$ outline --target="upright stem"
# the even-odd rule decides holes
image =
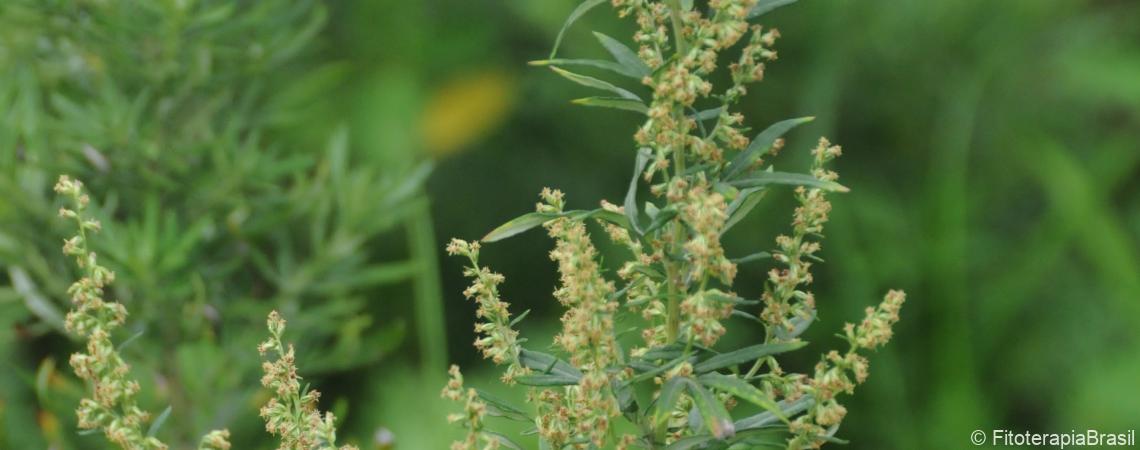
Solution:
[[[684,275],[677,263],[666,261],[667,281],[667,303],[666,336],[669,342],[673,342],[678,338],[680,323],[680,300],[686,293],[681,279]],[[676,44],[676,58],[673,64],[684,64],[683,60],[688,51],[688,46],[683,34],[683,25],[681,19],[681,6],[679,0],[667,0]],[[675,170],[674,177],[682,177],[686,169],[685,152],[685,143],[683,137],[673,144],[673,162]],[[685,242],[685,228],[679,219],[675,219],[672,225],[672,245],[666,250],[670,253],[678,253]],[[674,110],[673,115],[676,123],[681,127],[685,120],[684,111]]]
[[[681,19],[681,14],[682,8],[679,0],[667,0],[666,3],[670,10],[670,16],[676,44],[678,60],[682,60],[686,56],[688,51],[687,44],[682,35],[683,25]]]

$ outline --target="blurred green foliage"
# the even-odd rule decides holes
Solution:
[[[118,337],[144,386],[144,401],[152,412],[171,404],[176,413],[163,432],[167,441],[182,448],[212,427],[230,427],[238,447],[265,440],[255,410],[265,400],[258,384],[260,365],[253,351],[264,335],[264,316],[274,308],[291,318],[307,376],[346,372],[376,363],[399,346],[416,316],[417,347],[427,365],[443,370],[445,359],[430,220],[420,188],[431,168],[412,152],[382,159],[350,144],[350,133],[338,124],[353,119],[330,106],[345,68],[317,51],[327,17],[326,7],[309,0],[280,0],[246,3],[222,1],[34,1],[9,1],[0,6],[0,104],[5,115],[0,134],[0,264],[3,268],[3,356],[16,367],[3,375],[3,448],[101,448],[101,437],[76,435],[73,412],[80,390],[65,363],[73,343],[60,339],[72,274],[59,248],[63,236],[50,188],[58,174],[67,173],[88,183],[106,232],[93,245],[119,278],[112,295],[131,310],[130,332]],[[417,302],[378,301],[389,296],[410,297]]]
[[[576,199],[621,199],[635,154],[613,148],[616,136],[633,137],[637,116],[569,105],[566,100],[590,94],[524,62],[543,57],[574,1],[353,0],[330,3],[328,24],[282,66],[243,58],[250,42],[299,37],[311,15],[269,8],[226,26],[259,30],[224,43],[238,50],[210,71],[236,74],[180,99],[201,106],[164,115],[159,102],[194,72],[137,64],[104,65],[136,74],[120,79],[75,74],[89,64],[52,44],[68,40],[72,48],[118,41],[126,49],[170,41],[188,50],[203,34],[158,33],[174,14],[154,14],[110,35],[90,36],[73,23],[81,8],[113,1],[0,1],[0,229],[0,356],[13,370],[0,369],[0,448],[44,448],[45,434],[75,440],[65,357],[72,346],[52,330],[46,304],[64,308],[59,280],[66,277],[48,184],[61,169],[88,180],[105,213],[104,249],[121,274],[121,297],[147,331],[126,352],[140,370],[155,370],[155,356],[193,362],[199,380],[256,390],[256,377],[219,381],[231,368],[248,367],[265,312],[286,298],[271,273],[306,273],[316,281],[332,274],[310,244],[318,201],[334,189],[313,189],[338,125],[348,123],[347,169],[402,182],[427,152],[425,135],[466,132],[466,139],[434,139],[439,162],[427,184],[432,218],[377,206],[385,195],[360,181],[355,220],[390,224],[350,252],[356,267],[388,267],[383,261],[434,260],[441,250],[411,252],[452,236],[474,239],[531,204],[544,183],[566,191],[574,209]],[[853,440],[852,448],[961,448],[973,429],[1044,430],[1135,428],[1140,288],[1140,32],[1140,3],[1124,0],[847,0],[804,0],[764,16],[784,34],[764,82],[754,88],[744,111],[757,125],[811,113],[818,120],[794,132],[788,142],[810,142],[822,134],[845,147],[837,169],[853,191],[836,204],[816,279],[818,296],[836,302],[807,339],[824,347],[826,331],[861,316],[859,309],[890,285],[907,289],[910,299],[893,345],[871,356],[874,368],[839,436]],[[400,449],[443,449],[451,438],[441,419],[451,408],[438,399],[444,367],[424,374],[419,336],[379,363],[313,378],[335,408],[346,404],[344,435],[365,443],[386,427]],[[307,342],[302,369],[354,331],[343,308],[383,317],[361,332],[360,350],[389,334],[423,302],[413,299],[423,288],[361,286],[344,293],[304,292],[295,297],[297,310],[284,309],[298,342]],[[520,311],[531,308],[531,330],[561,314],[548,288],[556,281],[547,240],[536,232],[485,251],[486,263],[509,276],[502,294]],[[475,384],[493,386],[494,369],[479,370],[458,261],[442,265],[448,351]],[[263,438],[251,403],[214,393],[191,399],[211,406],[233,401],[233,410],[195,408],[207,417],[185,420],[186,433],[225,424],[249,442]],[[784,223],[791,197],[778,196],[726,237],[731,248],[769,249]],[[624,37],[632,27],[597,11],[563,39],[565,54],[605,56],[588,29]],[[119,145],[112,133],[144,92],[148,96],[132,146]],[[36,399],[36,371],[46,356],[55,367],[50,406]],[[48,27],[21,13],[29,5],[53,9],[66,20]],[[743,266],[739,284],[760,290],[766,265]],[[463,131],[464,116],[506,114],[473,131]],[[108,159],[111,169],[105,175],[85,156],[84,143]],[[189,114],[228,90],[205,120]],[[415,195],[401,203],[413,212],[427,204]],[[782,158],[806,158],[806,148],[789,147]],[[74,116],[59,107],[69,103],[94,112]],[[462,101],[468,115],[445,118]],[[289,194],[303,184],[322,194]],[[21,267],[28,283],[18,282],[10,268]],[[185,250],[159,253],[182,239]],[[165,85],[151,83],[145,76],[167,76]],[[185,50],[179,67],[195,67]],[[415,275],[435,277],[434,266]],[[536,349],[550,340],[532,336]],[[484,95],[498,88],[507,98]]]

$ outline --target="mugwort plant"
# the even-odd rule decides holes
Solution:
[[[783,120],[748,138],[743,115],[733,111],[751,84],[763,80],[766,63],[776,59],[775,44],[780,32],[749,23],[770,9],[793,2],[777,0],[611,0],[618,14],[635,20],[634,49],[607,35],[594,33],[614,60],[557,58],[558,46],[567,27],[603,0],[586,0],[569,16],[549,58],[535,62],[574,82],[613,94],[574,100],[581,105],[629,110],[646,117],[634,136],[637,148],[633,177],[621,206],[603,200],[596,210],[567,210],[563,192],[544,189],[535,210],[496,228],[478,242],[451,240],[446,252],[467,259],[465,275],[473,281],[464,294],[477,303],[476,349],[503,369],[502,383],[527,386],[528,410],[464,385],[460,370],[454,366],[442,396],[465,404],[463,411],[448,418],[466,427],[466,438],[451,445],[453,450],[523,448],[512,438],[494,431],[487,419],[494,417],[531,423],[542,449],[735,449],[775,446],[798,450],[840,441],[835,435],[847,411],[838,400],[868,378],[868,361],[861,353],[888,343],[906,295],[893,290],[857,324],[847,324],[841,334],[847,349],[826,351],[809,374],[785,370],[776,356],[805,347],[801,335],[817,317],[817,301],[809,287],[831,205],[827,195],[848,190],[828,166],[842,151],[824,138],[813,148],[810,174],[776,171],[768,161],[784,147],[783,134],[811,117]],[[525,347],[509,307],[500,294],[505,278],[479,262],[481,246],[541,226],[554,241],[551,257],[561,277],[553,296],[566,309],[551,354]],[[789,234],[776,237],[774,250],[734,259],[728,257],[720,237],[745,217],[773,186],[794,185],[795,207]],[[764,284],[758,301],[734,294],[738,264],[770,259],[775,266],[764,280],[740,280]],[[763,329],[763,342],[738,348],[716,348],[730,317],[744,317]],[[588,224],[597,222],[608,239],[627,250],[627,259],[616,264],[616,279],[607,276]],[[570,71],[567,67],[598,69],[637,80],[652,92],[648,100],[608,81]],[[639,323],[636,339],[628,339],[617,323]],[[741,401],[753,405],[761,412],[749,415],[735,414]],[[638,191],[643,181],[652,197],[639,206]],[[713,78],[729,83],[714,87]]]
[[[130,376],[130,368],[113,341],[111,334],[125,323],[129,311],[121,304],[104,298],[104,289],[115,280],[114,272],[99,264],[97,256],[89,247],[89,234],[100,231],[101,223],[86,214],[90,199],[83,191],[83,183],[61,175],[54,190],[68,199],[71,206],[59,209],[59,216],[76,221],[78,234],[65,240],[63,252],[74,258],[83,276],[68,289],[73,306],[65,318],[68,332],[86,340],[86,351],[71,355],[70,363],[78,377],[87,382],[90,388],[90,397],[82,399],[77,410],[79,427],[85,430],[100,431],[113,443],[125,450],[164,450],[169,447],[155,436],[171,413],[169,408],[157,417],[144,432],[143,427],[151,415],[139,406],[136,399],[141,385]],[[264,358],[262,384],[274,393],[260,411],[268,432],[280,438],[279,450],[304,450],[327,449],[356,450],[352,445],[336,446],[335,418],[330,411],[322,415],[316,408],[321,393],[302,386],[295,362],[293,346],[282,341],[286,322],[277,312],[273,311],[266,322],[271,336],[257,348]],[[199,450],[227,450],[231,448],[228,430],[215,430],[206,434],[200,441]]]

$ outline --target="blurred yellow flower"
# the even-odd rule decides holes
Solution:
[[[500,69],[480,69],[460,74],[446,81],[433,92],[424,107],[420,122],[421,141],[425,152],[432,157],[439,158],[455,153],[483,137],[502,123],[513,104],[512,77]]]

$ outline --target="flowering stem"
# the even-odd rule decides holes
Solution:
[[[679,59],[683,59],[687,53],[687,44],[682,35],[683,26],[680,15],[682,9],[679,0],[668,0],[667,2],[670,12],[670,16],[674,32],[674,36],[677,48],[677,52]]]

